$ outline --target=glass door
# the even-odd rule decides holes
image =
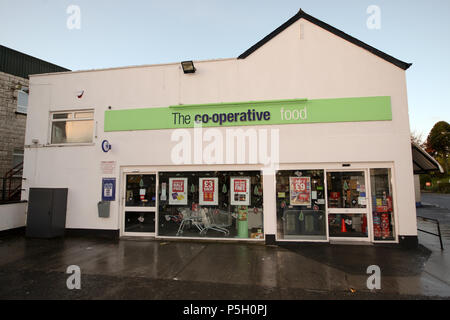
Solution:
[[[155,235],[156,215],[156,174],[126,173],[124,178],[125,182],[123,201],[123,223],[122,225],[123,235],[132,235],[153,236]]]
[[[298,240],[303,241],[328,241],[325,194],[326,190],[324,186],[325,177],[324,170],[278,170],[276,176],[277,224],[277,239],[292,241]]]
[[[328,217],[329,237],[333,240],[343,240],[347,239],[352,240],[369,241],[369,223],[366,172],[362,170],[360,171],[355,170],[351,171],[328,171],[326,176],[327,182],[327,201]]]
[[[395,242],[397,239],[396,233],[394,204],[392,178],[391,168],[375,168],[370,170],[371,196],[372,211],[373,231],[373,240],[376,242],[382,241]]]

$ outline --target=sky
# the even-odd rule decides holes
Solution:
[[[450,0],[229,0],[193,0],[189,1],[173,0],[158,1],[130,0],[0,0],[0,44],[72,70],[80,70],[172,62],[236,57],[294,15],[301,8],[311,15],[403,61],[413,63],[407,74],[408,97],[411,129],[425,138],[435,123],[442,120],[450,122]],[[367,8],[375,4],[380,10],[380,29],[367,28],[368,17]],[[78,6],[80,13],[79,28],[74,28],[73,11],[66,12],[73,5]]]

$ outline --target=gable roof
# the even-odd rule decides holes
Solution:
[[[1,45],[0,46],[0,72],[4,72],[8,74],[16,76],[27,79],[30,76],[28,75],[45,73],[56,72],[70,71],[70,70],[51,63],[20,52]]]
[[[336,35],[354,44],[391,63],[404,70],[406,70],[413,64],[404,62],[389,55],[359,40],[312,16],[306,13],[301,9],[300,9],[298,13],[265,37],[254,45],[241,54],[237,59],[244,59],[250,55],[269,41],[293,24],[299,20],[304,19]]]

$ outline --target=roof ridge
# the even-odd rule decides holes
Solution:
[[[413,64],[404,62],[371,46],[364,42],[332,26],[308,14],[300,8],[298,12],[292,17],[258,42],[254,45],[238,56],[238,59],[244,59],[250,55],[265,44],[294,23],[303,18],[308,21],[356,45],[389,62],[404,70],[406,70]]]

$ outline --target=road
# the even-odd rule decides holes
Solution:
[[[218,299],[222,300],[307,299],[450,299],[450,282],[438,254],[430,261],[431,251],[423,247],[413,250],[406,250],[392,247],[310,244],[286,246],[266,246],[254,244],[144,241],[131,240],[111,241],[99,239],[76,238],[52,239],[27,239],[21,236],[0,239],[0,299]],[[367,266],[376,265],[382,270],[382,283],[380,291],[367,289]],[[66,268],[71,265],[79,266],[81,273],[81,290],[68,290]]]
[[[450,194],[446,194],[426,193],[422,193],[422,204],[424,205],[428,205],[437,206],[444,209],[450,209]]]
[[[423,193],[422,196],[422,203],[423,207],[417,209],[417,215],[427,218],[435,219],[439,221],[443,237],[450,241],[450,194],[445,194]],[[418,222],[420,227],[421,222],[419,218]]]
[[[224,243],[185,241],[176,242],[131,240],[114,241],[98,239],[67,237],[62,239],[29,239],[19,236],[0,238],[0,299],[222,299],[226,300],[309,299],[450,299],[450,214],[450,210],[435,206],[448,204],[449,196],[426,194],[424,198],[430,204],[417,210],[418,215],[436,218],[441,222],[446,250],[441,251],[437,237],[419,232],[420,247],[414,250],[406,250],[389,246],[369,246],[314,244],[297,244],[290,246],[265,246],[247,243]],[[368,290],[367,285],[367,266],[378,265],[382,271],[382,284],[380,290]],[[81,290],[71,290],[67,288],[67,267],[72,265],[79,266],[81,271]]]
[[[444,250],[441,249],[438,237],[418,231],[419,243],[431,251],[431,254],[424,266],[423,273],[441,281],[446,283],[450,283],[450,198],[450,194],[444,194],[422,193],[422,207],[417,209],[417,216],[435,219],[439,221]],[[425,221],[418,217],[418,228],[424,230],[435,233],[437,233],[437,225],[432,221]]]

